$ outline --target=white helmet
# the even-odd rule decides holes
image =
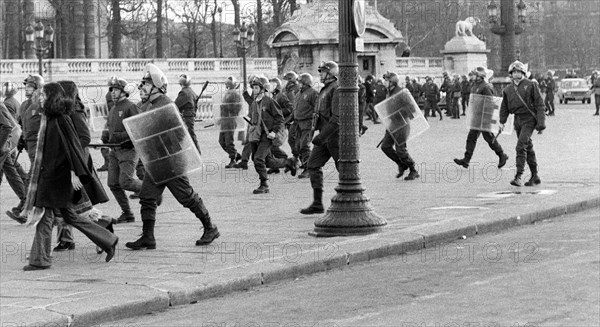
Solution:
[[[183,86],[188,87],[191,85],[191,78],[186,74],[183,74],[179,75],[179,81],[178,79],[179,84]]]
[[[167,79],[165,75],[158,67],[153,64],[147,64],[145,68],[145,73],[142,79],[143,81],[151,83],[163,93],[167,93],[167,87],[168,83]]]

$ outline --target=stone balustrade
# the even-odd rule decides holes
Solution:
[[[430,76],[435,79],[440,78],[444,69],[444,59],[441,57],[403,57],[401,58],[396,58],[396,72],[401,76],[410,76],[416,78],[420,83],[424,82],[424,76]]]
[[[194,80],[208,80],[212,82],[223,82],[227,77],[232,75],[241,80],[242,64],[242,58],[199,58],[185,59],[173,58],[169,59],[49,59],[43,60],[44,72],[44,77],[47,81],[72,80],[79,84],[97,83],[102,86],[111,76],[116,75],[130,81],[136,81],[140,79],[146,64],[152,63],[158,66],[172,83],[177,80],[178,76],[183,73],[187,74]],[[34,74],[38,72],[38,60],[1,60],[0,65],[0,82],[11,81],[21,81],[29,74]],[[275,58],[247,58],[247,74],[264,74],[268,76],[277,76],[277,62]]]

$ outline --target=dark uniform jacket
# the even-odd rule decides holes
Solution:
[[[108,143],[121,143],[129,140],[130,139],[123,124],[124,119],[135,115],[139,113],[139,110],[137,106],[127,98],[125,98],[115,103],[114,107],[110,110],[107,123],[108,131],[109,132],[108,139]]]
[[[450,79],[449,78],[445,78],[442,84],[439,89],[440,92],[449,92],[450,89],[452,84]],[[448,99],[448,94],[446,96]]]
[[[425,83],[423,86],[423,93],[425,98],[430,101],[439,101],[440,97],[440,91],[436,83]]]
[[[222,104],[220,105],[221,125],[221,130],[231,130],[237,128],[236,119],[230,117],[238,117],[242,109],[242,98],[240,94],[235,90],[228,90],[224,93]]]
[[[284,93],[291,102],[293,106],[296,102],[296,98],[298,95],[301,89],[301,85],[299,83],[295,82],[288,82],[283,93]]]
[[[470,93],[475,94],[490,96],[494,96],[496,94],[492,85],[484,81],[480,81],[482,82],[474,82],[471,88]]]
[[[532,115],[536,118],[538,126],[544,126],[545,120],[545,108],[537,83],[527,79],[522,79],[517,87],[512,81],[510,85],[503,89],[503,98],[500,111],[500,123],[505,124],[509,114],[525,114]],[[517,96],[517,89],[523,101]]]
[[[294,119],[297,121],[308,120],[312,119],[314,113],[318,98],[318,92],[313,88],[311,86],[303,85],[299,94],[297,95],[296,100],[294,115]]]
[[[545,79],[546,91],[546,92],[548,95],[552,94],[553,96],[554,92],[555,87],[556,89],[556,84],[553,78],[549,77]]]
[[[385,100],[387,96],[387,88],[381,83],[377,83],[375,86],[375,100],[374,104],[377,104]]]
[[[4,104],[7,108],[13,117],[13,118],[17,119],[19,110],[20,104],[13,96],[12,96],[5,98],[4,103]]]
[[[29,106],[28,104],[20,117],[23,131],[23,137],[27,144],[27,151],[35,151],[35,147],[37,143],[38,132],[40,128],[41,120],[40,106],[38,102],[31,101]],[[28,103],[27,100],[24,104]]]
[[[250,114],[251,120],[253,125],[258,126],[263,126],[260,130],[264,132],[264,127],[265,125],[268,132],[273,132],[277,133],[281,128],[283,124],[284,120],[283,115],[281,111],[278,106],[273,99],[263,94],[263,96],[258,98],[254,101],[252,103],[250,107]],[[263,122],[259,121],[259,110],[262,121]]]
[[[364,83],[366,94],[366,102],[368,103],[372,103],[374,102],[375,94],[375,88],[373,80],[372,82],[366,82]]]
[[[293,111],[294,109],[292,101],[283,93],[279,90],[274,90],[272,99],[273,98],[279,107],[281,111],[284,118],[284,121],[289,122],[293,117]]]
[[[197,94],[189,87],[183,87],[176,98],[175,103],[181,113],[183,117],[196,117],[196,102],[198,98]]]
[[[339,130],[339,84],[337,80],[331,82],[327,82],[325,86],[320,91],[318,99],[318,109],[319,117],[316,129],[320,131],[319,135],[313,139],[313,144],[318,145],[324,144],[330,136],[337,134]]]
[[[472,83],[468,81],[462,81],[461,84],[461,92],[463,97],[468,97],[471,92],[471,88],[473,87]]]
[[[15,125],[14,119],[9,111],[6,106],[0,103],[0,158],[4,153],[1,151],[5,144],[8,140],[13,129]]]
[[[422,86],[415,81],[415,82],[410,83],[412,90],[409,89],[410,92],[414,99],[415,99],[417,102],[420,97],[422,93]]]

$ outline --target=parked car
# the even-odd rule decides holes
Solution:
[[[589,87],[586,80],[582,78],[565,78],[559,82],[557,95],[560,103],[568,104],[568,101],[580,101],[585,104],[587,102],[588,104],[591,103],[591,92],[589,91]]]

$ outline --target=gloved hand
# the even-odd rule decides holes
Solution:
[[[21,136],[19,139],[19,140],[17,144],[17,149],[18,151],[22,151],[26,147],[26,143],[23,137]]]
[[[502,132],[504,130],[505,126],[505,124],[501,123],[499,125],[499,132]]]
[[[109,142],[109,134],[108,130],[103,130],[102,132],[101,139],[102,143],[106,144],[107,143]]]
[[[269,135],[268,133],[267,138],[272,140],[273,139],[276,137],[276,133],[274,132],[269,132]]]
[[[546,128],[545,123],[545,112],[542,110],[537,112],[537,121],[535,129],[539,132],[543,131]]]
[[[128,140],[120,143],[120,147],[123,149],[133,149],[134,147],[134,146],[131,140]]]
[[[313,138],[312,143],[317,146],[321,146],[325,144],[326,143],[328,138],[338,130],[338,125],[329,123],[324,124],[326,125],[320,130],[320,132],[317,136]]]

